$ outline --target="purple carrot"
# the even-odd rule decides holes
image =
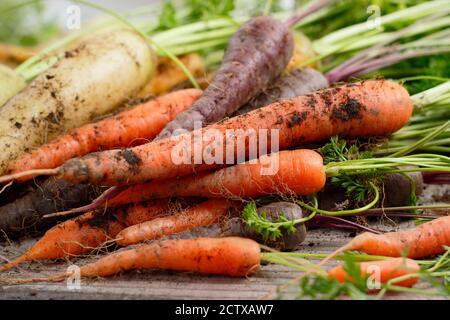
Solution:
[[[329,84],[327,80],[322,73],[314,69],[305,67],[307,68],[295,69],[281,76],[258,95],[253,98],[245,105],[234,113],[233,116],[241,115],[268,105],[282,99],[287,99],[298,96],[306,95],[321,89],[327,88]]]
[[[55,217],[71,215],[77,213],[81,213],[94,210],[105,204],[108,200],[113,198],[129,186],[116,186],[108,189],[93,201],[89,204],[76,208],[47,214],[42,217],[46,219]]]
[[[424,172],[422,173],[423,177],[425,183],[430,184],[450,184],[450,173],[446,172],[438,171],[434,171],[430,172]]]
[[[216,73],[212,82],[197,101],[186,111],[180,114],[163,129],[156,139],[166,138],[183,131],[192,131],[196,123],[200,122],[203,126],[212,123],[219,121],[230,115],[246,103],[278,77],[285,68],[293,55],[294,45],[294,40],[291,32],[285,24],[271,17],[262,16],[253,18],[243,24],[230,40],[221,65]]]
[[[38,184],[36,189],[29,192],[4,206],[0,207],[0,236],[6,235],[10,238],[24,235],[56,223],[56,219],[44,221],[43,217],[45,214],[68,209],[89,203],[95,195],[99,195],[100,188],[89,185],[81,184],[75,185],[60,179],[50,178],[42,183]]]

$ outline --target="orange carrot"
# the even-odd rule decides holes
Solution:
[[[113,198],[108,200],[108,205],[116,206],[122,204],[143,201],[147,199],[162,198],[177,196],[198,196],[212,198],[222,198],[227,197],[236,198],[253,198],[264,195],[277,193],[288,194],[307,195],[319,191],[324,187],[326,179],[325,169],[322,158],[317,152],[306,149],[300,149],[291,151],[282,151],[269,156],[265,155],[259,158],[257,163],[247,162],[213,172],[208,172],[177,179],[170,179],[131,186],[123,191]],[[265,175],[262,169],[269,168],[268,164],[278,162],[278,169],[271,174]]]
[[[450,246],[450,216],[444,216],[428,222],[424,223],[417,227],[396,232],[391,232],[383,234],[375,234],[367,232],[361,234],[357,236],[341,249],[344,250],[358,250],[373,255],[378,255],[396,257],[401,257],[405,252],[408,258],[421,258],[443,253],[445,250],[444,246]]]
[[[190,208],[184,211],[168,216],[158,218],[128,227],[119,232],[116,237],[116,243],[122,246],[126,246],[148,240],[152,240],[189,230],[198,227],[206,226],[218,222],[220,218],[224,216],[232,205],[232,202],[222,199],[212,199]]]
[[[317,264],[318,267],[323,266],[335,256],[345,251],[352,250],[361,251],[368,254],[395,257],[402,257],[405,253],[408,258],[413,259],[427,257],[445,252],[445,246],[450,246],[450,216],[445,216],[422,224],[415,228],[381,234],[374,234],[369,232],[365,232],[355,237],[347,244],[333,252]],[[312,273],[312,271],[308,271],[296,278],[292,281],[299,281]]]
[[[16,266],[21,263],[27,261],[43,259],[56,259],[86,254],[99,247],[107,241],[113,238],[122,230],[128,226],[150,220],[167,212],[169,208],[169,200],[160,200],[146,204],[117,209],[106,217],[98,216],[93,212],[88,212],[79,217],[63,222],[48,230],[38,242],[24,254],[13,261],[0,267],[0,271],[4,271]]]
[[[177,240],[168,240],[142,246],[136,249],[115,253],[90,264],[83,266],[80,271],[81,276],[87,277],[108,276],[124,271],[135,269],[166,269],[180,271],[189,271],[201,273],[226,275],[233,276],[246,276],[256,271],[260,263],[260,248],[258,244],[252,240],[243,238],[232,237],[226,238],[204,238]]]
[[[8,171],[12,173],[21,172],[26,170],[54,168],[59,166],[69,159],[96,151],[113,149],[119,147],[128,147],[132,144],[142,144],[155,137],[167,123],[171,121],[177,114],[187,109],[201,94],[201,90],[187,89],[171,93],[136,106],[128,110],[94,123],[85,125],[34,150],[21,156],[9,164]]]
[[[281,101],[243,115],[232,118],[196,131],[179,135],[177,139],[171,138],[163,139],[132,148],[121,150],[114,150],[92,153],[83,157],[71,159],[61,166],[54,169],[33,170],[0,178],[0,183],[26,175],[57,175],[72,182],[111,185],[136,184],[150,180],[182,176],[223,166],[227,163],[230,145],[236,146],[231,150],[235,160],[244,154],[237,154],[237,145],[244,140],[245,152],[249,151],[249,145],[253,135],[261,129],[279,130],[279,145],[281,149],[315,141],[321,141],[338,134],[347,138],[365,137],[391,134],[404,126],[411,116],[413,105],[408,93],[400,84],[385,80],[369,80],[318,91],[312,94]],[[197,157],[217,149],[218,140],[224,141],[220,161],[202,161],[197,164]],[[176,148],[184,145],[195,151],[190,154],[189,161],[181,163],[174,161],[173,154],[177,152]],[[215,139],[206,133],[212,133],[211,129],[220,135]]]
[[[420,268],[416,261],[406,258],[395,258],[387,260],[363,262],[359,264],[362,278],[372,276],[374,280],[385,284],[390,280],[402,276],[419,272]],[[328,271],[328,275],[333,278],[342,283],[347,280],[352,281],[351,277],[349,277],[341,264]],[[396,282],[395,285],[406,287],[411,287],[418,282],[418,277],[412,277],[410,278]]]
[[[137,248],[114,253],[81,267],[80,272],[81,277],[104,277],[111,276],[120,272],[139,269],[161,269],[179,271],[187,271],[208,274],[214,274],[241,277],[251,275],[260,267],[260,246],[254,241],[249,239],[236,237],[225,237],[223,238],[202,238],[159,241],[144,245]],[[71,272],[45,278],[25,279],[17,279],[15,283],[55,281],[60,281],[71,275]]]

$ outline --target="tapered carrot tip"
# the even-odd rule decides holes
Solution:
[[[416,227],[395,232],[390,232],[378,235],[367,232],[361,234],[356,237],[345,246],[345,250],[356,250],[364,252],[368,254],[395,257],[401,257],[404,253],[409,258],[421,258],[438,254],[445,252],[445,246],[450,246],[450,216],[444,216],[422,224]]]
[[[5,175],[0,177],[0,184],[16,180],[21,181],[23,181],[31,179],[35,177],[44,175],[49,176],[53,176],[58,174],[59,172],[59,168],[55,168],[57,169],[39,169],[26,171],[9,175]]]
[[[16,259],[1,266],[0,268],[0,272],[4,272],[9,270],[28,260],[29,259],[28,255],[24,254]]]
[[[389,260],[362,262],[359,265],[362,278],[367,278],[368,285],[370,281],[374,285],[373,288],[377,288],[376,284],[385,284],[391,280],[408,275],[411,275],[411,277],[397,282],[393,281],[392,285],[407,287],[411,287],[418,282],[418,277],[412,274],[419,272],[420,268],[416,261],[406,258],[394,258]],[[335,279],[341,283],[348,281],[354,281],[347,273],[342,265],[340,265],[328,271],[328,276]]]

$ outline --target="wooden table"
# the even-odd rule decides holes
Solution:
[[[106,279],[82,280],[80,290],[69,290],[67,282],[19,285],[6,285],[0,286],[0,299],[161,299],[256,299],[298,275],[297,272],[282,266],[274,265],[264,265],[254,276],[247,278],[233,278],[214,276],[201,276],[192,274],[157,271],[132,272],[111,278]],[[299,247],[297,251],[315,253],[324,253],[331,252],[351,239],[352,235],[347,231],[342,231],[321,229],[309,231],[305,242]],[[44,276],[51,273],[64,271],[70,263],[50,263],[34,262],[30,264],[24,264],[22,272],[13,271],[6,274],[10,276]],[[0,255],[8,258],[12,258],[23,252],[35,240],[28,240],[20,244],[6,245],[0,246]],[[384,298],[389,299],[436,299],[436,297],[405,294],[391,294]],[[284,293],[283,298],[295,298],[296,288],[290,288]],[[446,196],[450,190],[446,189],[433,189],[433,194],[440,193]],[[392,222],[386,220],[381,222],[386,227],[392,229],[396,227]],[[412,221],[401,223],[401,228],[412,226]],[[427,288],[427,284],[418,284],[422,288]],[[74,261],[74,263],[85,263],[85,260]]]

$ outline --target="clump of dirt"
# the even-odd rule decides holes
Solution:
[[[339,106],[334,108],[332,111],[332,117],[333,119],[337,119],[343,121],[348,121],[360,117],[360,113],[364,108],[364,106],[360,104],[361,103],[357,100],[349,98],[345,103]]]

